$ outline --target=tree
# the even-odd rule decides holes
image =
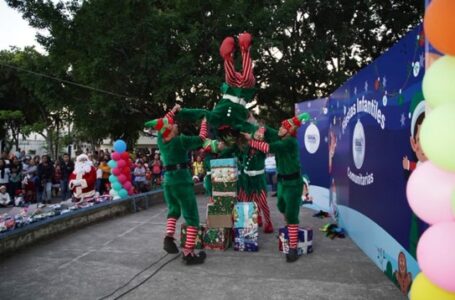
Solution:
[[[66,70],[61,69],[52,60],[50,56],[40,54],[32,48],[26,48],[24,50],[14,49],[0,52],[0,81],[2,89],[0,89],[0,101],[1,107],[6,109],[5,112],[17,111],[21,114],[9,114],[3,118],[8,118],[9,129],[12,133],[13,139],[18,147],[17,141],[19,133],[26,135],[33,131],[39,133],[47,140],[49,153],[53,158],[57,157],[59,150],[59,141],[61,129],[69,118],[69,114],[67,102],[70,98],[68,96],[67,90],[61,82],[52,80],[45,77],[39,76],[38,72],[46,72],[57,74],[64,79]]]
[[[76,127],[83,127],[98,137],[110,136],[134,139],[145,120],[162,115],[164,110],[177,99],[183,99],[184,106],[211,108],[219,99],[218,88],[224,77],[224,73],[218,47],[225,36],[237,34],[246,30],[254,35],[253,55],[258,86],[257,102],[265,119],[272,123],[293,114],[294,103],[329,94],[362,67],[381,54],[411,28],[421,22],[424,6],[423,1],[414,2],[401,0],[381,1],[377,0],[329,1],[318,0],[256,1],[184,1],[180,0],[156,1],[127,0],[121,1],[69,1],[56,4],[50,1],[7,0],[8,4],[22,12],[32,26],[49,29],[50,37],[39,37],[39,41],[46,47],[50,56],[68,69],[72,80],[98,89],[98,91],[78,89],[74,94],[72,107]]]

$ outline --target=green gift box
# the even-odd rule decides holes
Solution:
[[[225,250],[230,247],[231,243],[231,229],[229,228],[207,228],[207,229],[204,234],[203,241],[204,245],[204,249],[221,250]]]
[[[201,224],[198,229],[198,231],[195,244],[195,249],[203,249],[203,241],[204,233],[206,229],[206,225],[205,224]],[[183,248],[185,244],[187,235],[187,224],[183,223],[181,226],[181,240],[180,238],[181,243],[181,247]]]
[[[213,199],[213,205],[220,208],[223,212],[223,214],[231,214],[235,203],[236,203],[236,197],[226,196],[214,196]]]

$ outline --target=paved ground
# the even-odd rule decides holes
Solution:
[[[206,263],[200,266],[186,267],[181,262],[181,258],[174,255],[166,255],[162,249],[162,241],[165,222],[165,206],[161,205],[152,207],[145,211],[96,224],[39,244],[19,252],[12,256],[0,259],[0,299],[98,299],[111,293],[134,277],[132,281],[108,299],[136,299],[323,299],[405,299],[398,290],[368,258],[348,239],[329,240],[316,230],[328,221],[311,217],[313,211],[302,209],[302,223],[315,228],[314,253],[292,264],[286,263],[284,256],[277,251],[276,233],[271,235],[260,234],[260,253],[235,252],[231,249],[224,252],[209,251]],[[282,221],[275,208],[275,198],[270,198],[275,225]],[[200,197],[200,215],[205,216],[205,199]],[[122,296],[126,291],[143,281],[142,285]]]

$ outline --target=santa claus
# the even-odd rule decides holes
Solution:
[[[77,157],[74,170],[70,175],[69,180],[69,187],[73,193],[73,201],[77,202],[88,201],[92,200],[95,195],[96,169],[93,167],[92,163],[85,154],[82,154]]]

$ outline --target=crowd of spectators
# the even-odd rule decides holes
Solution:
[[[49,155],[33,156],[27,155],[23,152],[2,152],[0,159],[0,206],[14,205],[18,206],[28,203],[49,203],[55,200],[66,200],[71,198],[71,191],[68,186],[68,179],[74,168],[74,158],[65,153],[53,161]],[[160,188],[163,181],[164,169],[158,149],[141,149],[130,154],[132,163],[132,182],[138,194]],[[84,151],[92,162],[97,171],[96,191],[98,195],[108,194],[110,189],[109,177],[111,173],[108,163],[111,158],[112,150]],[[202,182],[206,174],[206,166],[201,153],[196,151],[190,156],[191,171],[195,182]]]

